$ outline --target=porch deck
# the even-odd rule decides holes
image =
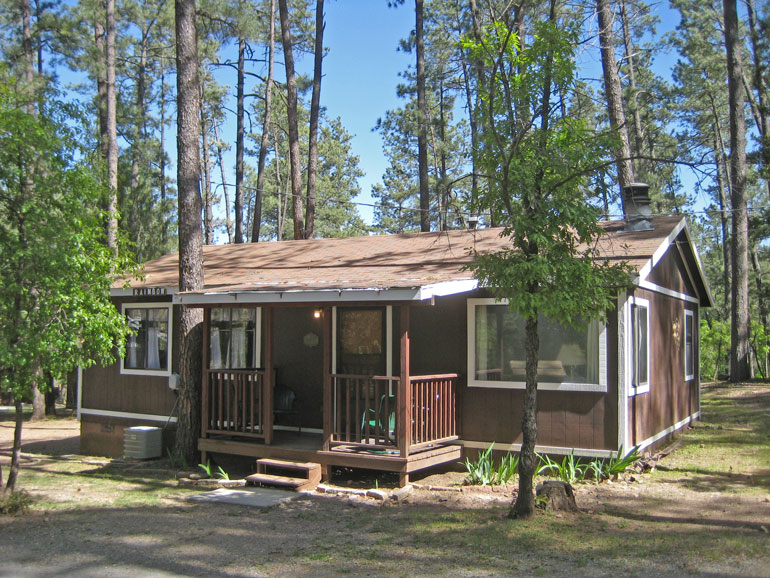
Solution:
[[[263,440],[248,439],[226,436],[220,436],[201,438],[198,445],[205,463],[207,453],[221,453],[256,458],[271,458],[320,463],[327,474],[330,466],[359,468],[400,473],[402,483],[408,483],[409,474],[434,466],[455,462],[461,458],[461,446],[449,444],[438,444],[434,446],[426,446],[402,458],[397,448],[372,445],[368,448],[360,444],[346,445],[337,445],[329,450],[323,451],[324,435],[315,433],[275,430],[271,445],[265,444]]]

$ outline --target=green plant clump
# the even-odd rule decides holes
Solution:
[[[485,451],[479,453],[475,462],[466,457],[464,465],[468,474],[465,479],[465,485],[503,485],[508,483],[515,474],[519,461],[519,455],[509,452],[502,457],[499,464],[495,465],[492,455],[494,444],[493,442]]]
[[[586,465],[586,472],[590,472],[594,480],[598,483],[605,479],[614,479],[619,475],[632,469],[633,464],[640,458],[639,446],[635,446],[628,453],[624,454],[622,445],[617,454],[613,454],[609,459],[595,459]]]
[[[581,464],[579,458],[575,459],[574,451],[564,457],[561,463],[553,461],[550,457],[546,455],[536,454],[539,459],[541,464],[537,472],[538,475],[549,474],[555,475],[561,481],[572,484],[582,481],[585,479],[588,468],[587,464]]]
[[[208,478],[212,478],[212,467],[210,461],[209,461],[205,464],[198,464],[199,467],[203,470],[207,477]]]
[[[10,515],[8,516],[23,515],[28,513],[29,509],[33,502],[31,497],[26,491],[19,491],[17,492],[13,492],[7,496],[0,499],[0,515]]]
[[[215,474],[215,477],[224,480],[231,480],[229,475],[226,471],[225,472],[221,466],[218,466],[218,470]]]

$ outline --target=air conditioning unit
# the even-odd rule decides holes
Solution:
[[[136,426],[124,429],[124,457],[135,459],[148,459],[160,457],[162,452],[162,431],[159,427],[143,426]]]

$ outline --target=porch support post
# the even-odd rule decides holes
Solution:
[[[333,370],[332,365],[332,326],[333,308],[326,305],[323,309],[323,370],[324,374],[323,405],[323,451],[329,451],[333,431],[332,398],[332,374]]]
[[[397,399],[398,409],[398,432],[397,441],[401,458],[408,457],[411,443],[411,428],[412,418],[411,411],[412,407],[410,377],[410,340],[409,336],[410,304],[405,303],[400,305],[400,376]],[[402,473],[402,482],[405,475],[408,483],[408,474]]]
[[[274,382],[273,353],[272,349],[273,345],[273,308],[270,306],[266,306],[263,311],[264,335],[264,347],[265,351],[264,362],[265,371],[264,376],[264,401],[263,405],[264,411],[263,419],[265,440],[265,445],[271,445],[273,436],[273,398]]]
[[[202,359],[202,367],[201,418],[201,438],[206,438],[210,424],[209,413],[209,375],[208,370],[210,366],[210,347],[209,343],[210,329],[210,308],[203,308]],[[207,463],[205,450],[201,453],[203,462],[201,463]]]

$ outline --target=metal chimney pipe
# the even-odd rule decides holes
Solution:
[[[635,182],[627,186],[623,191],[623,197],[626,222],[625,231],[648,231],[653,229],[651,221],[651,203],[649,195],[649,185],[645,183]]]

